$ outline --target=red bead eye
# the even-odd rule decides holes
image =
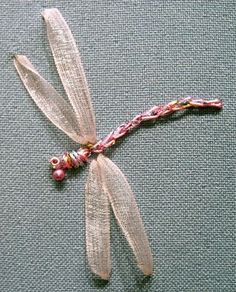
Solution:
[[[65,173],[63,169],[58,169],[54,171],[53,170],[52,176],[54,180],[58,181],[62,181],[65,177]]]

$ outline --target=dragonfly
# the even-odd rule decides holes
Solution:
[[[46,23],[47,35],[57,70],[66,93],[68,100],[61,96],[48,81],[43,78],[25,55],[16,55],[14,59],[14,65],[25,87],[36,104],[39,108],[53,124],[61,130],[80,146],[76,151],[65,152],[60,156],[51,157],[52,176],[55,181],[62,181],[67,175],[67,170],[80,167],[89,161],[90,165],[85,191],[86,247],[87,259],[92,272],[101,279],[108,280],[111,273],[110,228],[111,208],[118,223],[134,254],[138,267],[145,276],[151,276],[153,272],[153,257],[149,241],[134,195],[126,178],[116,164],[103,154],[105,150],[115,144],[117,140],[124,136],[139,126],[142,122],[156,120],[178,111],[190,108],[202,108],[211,107],[220,109],[224,106],[222,100],[216,99],[212,100],[196,99],[189,97],[176,100],[162,106],[157,105],[146,111],[135,116],[129,121],[122,124],[102,139],[97,140],[95,117],[89,89],[79,51],[74,38],[69,27],[58,9],[52,8],[43,11],[42,15]],[[91,155],[95,156],[93,160],[88,159]]]

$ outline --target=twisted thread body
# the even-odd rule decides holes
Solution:
[[[81,147],[76,151],[69,152],[65,152],[61,158],[53,157],[50,161],[52,168],[54,169],[53,174],[53,178],[56,180],[60,180],[64,179],[65,175],[64,170],[72,168],[76,168],[82,165],[87,162],[90,155],[94,153],[99,153],[103,152],[108,148],[115,144],[116,140],[124,136],[130,132],[134,129],[139,127],[142,122],[154,120],[164,117],[178,111],[184,110],[190,108],[204,108],[211,107],[219,109],[223,108],[223,104],[222,100],[216,99],[210,101],[202,99],[195,99],[191,97],[185,98],[173,101],[163,106],[155,106],[148,110],[142,113],[135,116],[134,118],[127,122],[122,124],[116,129],[110,133],[104,138],[100,140],[94,145],[90,144],[85,145]]]

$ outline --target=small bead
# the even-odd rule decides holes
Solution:
[[[52,157],[50,160],[50,161],[52,168],[56,169],[57,168],[60,166],[60,159],[57,157]]]
[[[65,175],[65,171],[62,169],[58,169],[54,171],[53,170],[52,176],[54,180],[58,181],[62,181],[64,179]]]
[[[70,156],[69,152],[65,152],[63,156],[64,163],[66,168],[72,168],[73,166],[72,160]]]

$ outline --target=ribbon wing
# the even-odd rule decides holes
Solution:
[[[101,178],[97,161],[93,160],[90,165],[90,169],[88,178],[86,186],[85,196],[86,228],[86,244],[88,261],[92,271],[103,279],[107,280],[109,277],[111,269],[110,244],[110,211],[108,198],[103,188]]]
[[[144,227],[135,199],[134,195],[125,177],[119,168],[109,159],[101,154],[100,154],[97,159],[101,174],[102,178],[102,183],[105,190],[108,196],[113,210],[116,218],[135,255],[138,265],[142,272],[146,275],[151,275],[153,272],[153,261],[150,246],[145,232]]]
[[[78,143],[84,144],[84,138],[79,131],[78,122],[77,122],[75,114],[70,106],[45,79],[41,77],[26,56],[21,55],[17,55],[14,60],[14,64],[23,83],[31,96],[37,105],[47,117],[50,121],[54,123],[57,127],[63,131],[72,139]]]
[[[76,114],[79,122],[80,132],[84,138],[86,136],[86,143],[96,143],[96,134],[95,117],[91,101],[89,90],[81,61],[79,52],[72,34],[66,22],[58,10],[54,8],[51,9],[46,9],[43,13],[47,28],[47,32],[49,41],[55,62],[57,69],[66,92]]]

